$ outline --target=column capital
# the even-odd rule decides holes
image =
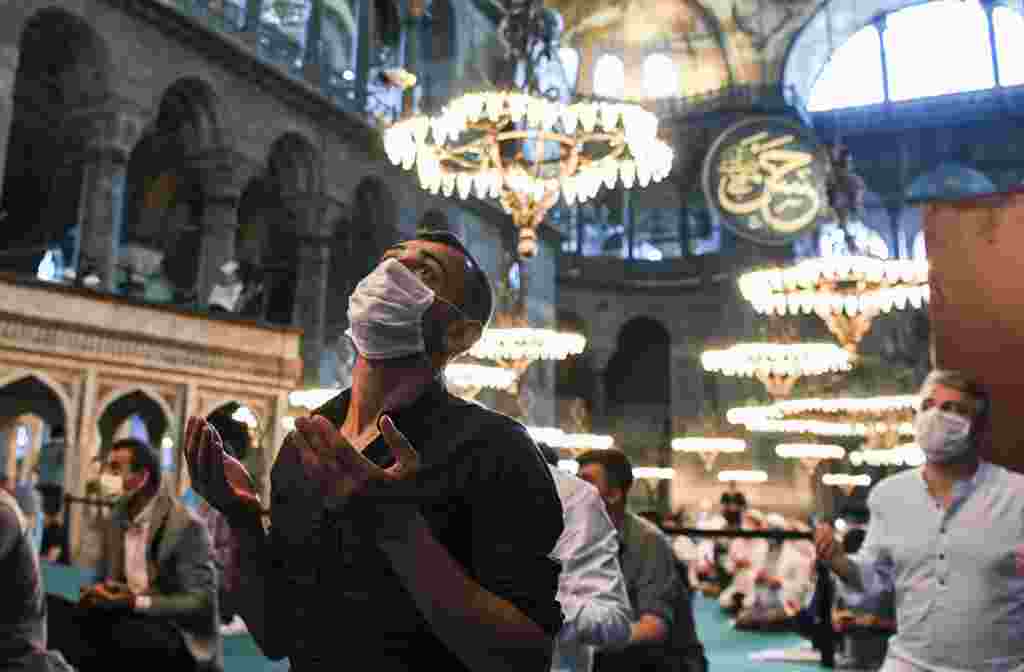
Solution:
[[[187,164],[198,172],[201,190],[206,201],[237,204],[251,175],[243,168],[244,160],[228,147],[215,147],[190,155],[186,160]]]
[[[282,195],[282,200],[287,211],[295,224],[296,235],[300,240],[311,239],[329,239],[333,237],[333,225],[324,217],[330,201],[323,193],[292,193]]]
[[[120,156],[125,161],[141,137],[145,125],[143,113],[130,103],[113,98],[109,98],[98,104],[74,109],[67,114],[62,131],[67,142],[81,148],[87,154],[98,153],[107,156]]]

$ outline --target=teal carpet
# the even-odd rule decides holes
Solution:
[[[770,662],[754,662],[749,659],[749,654],[768,649],[788,649],[804,646],[807,642],[798,636],[790,634],[743,632],[734,629],[716,601],[698,595],[694,604],[695,617],[699,635],[704,645],[711,672],[743,672],[766,669],[781,672],[804,672],[819,668],[817,664]],[[224,643],[226,672],[282,672],[288,669],[286,661],[275,663],[263,657],[251,636],[243,634],[224,637]],[[87,584],[90,579],[82,569],[53,564],[42,561],[42,571],[47,592],[64,596],[77,601],[80,586]]]
[[[754,662],[749,659],[749,654],[768,649],[790,649],[807,645],[808,641],[794,634],[776,633],[763,633],[735,630],[729,622],[729,617],[722,612],[717,601],[696,595],[694,605],[694,612],[698,633],[703,643],[711,672],[741,672],[766,670],[781,672],[805,672],[822,668],[818,664],[787,662]]]

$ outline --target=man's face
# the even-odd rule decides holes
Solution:
[[[122,448],[112,450],[107,462],[107,471],[111,474],[122,478],[124,493],[132,492],[141,488],[146,484],[148,472],[144,469],[137,471],[132,470],[133,453],[130,449]]]
[[[442,299],[457,306],[462,305],[465,295],[468,260],[461,252],[445,244],[431,241],[411,240],[392,246],[384,253],[382,260],[395,258],[420,278],[423,283]]]
[[[974,405],[969,398],[960,391],[941,384],[936,384],[923,389],[921,395],[920,410],[924,411],[937,407],[943,411],[952,413],[973,421],[975,416]]]
[[[464,351],[479,337],[480,326],[478,322],[470,321],[458,307],[464,301],[469,264],[464,254],[446,244],[431,241],[411,240],[397,245],[386,251],[381,260],[396,259],[420,278],[421,282],[434,292],[437,299],[423,315],[423,334],[428,354],[448,355]]]
[[[611,506],[621,498],[619,496],[621,492],[618,488],[613,488],[609,483],[606,470],[604,466],[598,463],[589,463],[580,467],[577,476],[583,480],[593,485],[607,506]]]

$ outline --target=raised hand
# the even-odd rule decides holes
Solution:
[[[395,464],[387,468],[379,467],[365,457],[346,440],[326,418],[315,416],[296,420],[296,430],[290,438],[293,449],[297,450],[307,479],[316,484],[326,506],[334,510],[342,509],[353,497],[365,497],[375,499],[373,508],[383,517],[396,514],[398,518],[412,515],[416,506],[415,476],[419,468],[419,456],[404,435],[399,432],[389,417],[383,416],[378,424],[381,433],[396,459]]]
[[[829,565],[831,565],[840,551],[839,545],[835,538],[834,530],[830,524],[821,523],[816,526],[814,533],[814,544],[817,559]]]
[[[263,507],[259,497],[255,481],[244,466],[224,450],[223,442],[217,431],[202,417],[190,417],[186,427],[184,451],[193,489],[213,507],[225,515],[231,524],[258,522]]]

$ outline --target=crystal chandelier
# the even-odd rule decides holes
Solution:
[[[636,467],[631,471],[635,479],[664,480],[672,480],[675,475],[675,470],[670,467]]]
[[[574,452],[584,452],[590,450],[605,450],[610,449],[615,445],[613,436],[584,433],[569,433],[554,427],[544,427],[528,426],[527,430],[535,441],[545,443],[556,449]]]
[[[762,382],[773,398],[782,398],[790,395],[795,384],[801,377],[832,372],[848,371],[851,367],[851,357],[848,351],[830,343],[741,343],[724,350],[705,351],[701,357],[703,368],[730,376],[755,377]]]
[[[884,436],[913,436],[912,414],[919,401],[916,394],[865,398],[813,399],[787,400],[764,406],[739,407],[728,410],[727,415],[728,422],[745,426],[748,430],[759,432],[809,434],[823,436],[862,436],[870,438]]]
[[[473,399],[484,389],[508,390],[515,385],[517,377],[514,371],[504,368],[471,363],[452,363],[445,367],[444,374],[446,382],[455,395],[468,399]]]
[[[768,473],[762,470],[724,470],[718,472],[717,478],[719,482],[732,483],[765,483],[768,479]]]
[[[867,487],[871,485],[872,480],[870,476],[866,474],[828,473],[822,475],[822,483],[827,486],[837,487],[843,490],[846,495],[851,496],[856,487]]]
[[[718,437],[700,437],[672,438],[671,445],[673,451],[698,454],[703,462],[707,472],[711,472],[718,455],[739,453],[745,451],[747,446],[746,442],[741,439]]]
[[[806,472],[813,475],[819,464],[826,460],[836,460],[844,458],[846,454],[845,449],[837,445],[810,443],[785,443],[776,446],[775,452],[778,457],[786,459],[797,459]]]
[[[855,466],[865,465],[874,467],[887,466],[904,466],[915,467],[924,464],[925,456],[919,445],[912,443],[907,443],[884,449],[854,451],[850,453],[850,462]]]
[[[408,170],[415,169],[422,189],[448,197],[498,199],[506,213],[510,214],[519,233],[518,252],[527,259],[536,253],[537,228],[560,197],[570,206],[594,198],[602,187],[613,189],[620,181],[624,188],[645,187],[668,176],[675,155],[669,145],[658,138],[657,116],[637,105],[613,102],[560,102],[556,93],[543,92],[537,77],[538,60],[553,53],[553,36],[545,32],[542,3],[538,0],[520,1],[498,29],[510,63],[526,65],[526,77],[519,90],[511,84],[507,90],[469,93],[450,101],[436,116],[414,115],[399,121],[383,133],[384,147],[391,162]]]
[[[808,260],[787,268],[754,271],[739,277],[740,292],[759,313],[781,315],[813,312],[823,320],[842,346],[855,357],[860,340],[868,332],[874,318],[880,313],[887,313],[894,309],[922,308],[929,298],[928,267],[926,262],[903,260],[888,260],[859,256],[836,256]]]
[[[507,361],[525,360],[531,362],[537,360],[560,360],[583,352],[587,340],[580,334],[560,332],[548,329],[522,327],[498,328],[486,329],[481,338],[469,351],[470,356],[480,359]]]

